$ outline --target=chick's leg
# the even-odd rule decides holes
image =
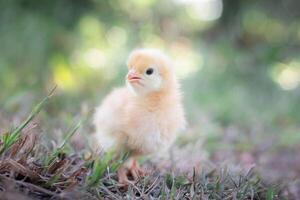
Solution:
[[[118,177],[118,182],[121,184],[126,184],[126,185],[130,183],[132,181],[129,181],[128,176],[128,169],[124,166],[122,166],[118,169],[117,173]]]
[[[132,176],[134,180],[138,180],[141,177],[145,175],[145,171],[140,167],[136,159],[134,158],[133,157],[132,163],[129,169],[129,171]]]
[[[136,162],[136,158],[132,157],[124,164],[124,165],[119,168],[118,173],[118,179],[119,183],[124,184],[134,183],[136,181],[141,177],[145,175],[145,173],[143,169],[139,166],[137,160]],[[132,179],[134,180],[129,180],[129,176]]]

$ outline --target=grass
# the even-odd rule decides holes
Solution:
[[[52,152],[47,161],[48,164],[52,163],[58,155],[62,154],[67,143],[70,139],[75,133],[78,130],[82,123],[82,121],[80,121],[69,131],[64,139],[62,144]]]
[[[25,132],[24,129],[36,116],[49,100],[52,95],[54,90],[52,90],[48,96],[35,106],[28,118],[15,129],[8,133],[2,134],[0,150],[1,155],[0,166],[0,187],[3,197],[13,199],[101,199],[105,198],[110,199],[214,199],[265,199],[269,200],[280,199],[280,192],[279,188],[265,183],[258,175],[253,168],[247,172],[243,173],[233,172],[226,168],[215,169],[198,173],[194,170],[191,176],[175,173],[165,173],[155,170],[151,173],[134,184],[125,187],[117,183],[116,172],[118,167],[127,158],[128,154],[116,157],[113,151],[105,154],[101,156],[95,152],[89,158],[85,158],[77,153],[66,153],[65,146],[83,122],[78,122],[67,134],[61,145],[55,149],[50,150],[45,147],[38,136],[32,128]]]
[[[48,96],[47,96],[39,103],[34,107],[31,113],[25,121],[19,126],[10,133],[4,133],[1,139],[2,143],[0,151],[0,155],[4,152],[9,148],[10,148],[12,144],[13,144],[19,139],[21,135],[21,131],[30,123],[40,111],[49,100],[56,88],[55,86],[51,91]]]

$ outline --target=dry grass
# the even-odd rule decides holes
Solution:
[[[116,171],[119,165],[126,159],[126,155],[116,159],[112,152],[104,155],[95,154],[85,157],[78,154],[67,154],[65,150],[65,145],[80,126],[81,122],[75,125],[67,135],[61,145],[54,149],[50,149],[45,146],[39,137],[39,132],[32,120],[39,112],[51,96],[52,92],[44,100],[35,107],[27,119],[18,127],[10,132],[1,135],[0,186],[1,195],[2,199],[100,199],[221,199],[281,199],[278,187],[266,185],[252,167],[247,173],[233,173],[228,168],[216,169],[205,172],[197,173],[194,171],[191,176],[171,173],[165,173],[155,170],[147,176],[140,180],[135,184],[126,187],[119,185],[116,179]]]

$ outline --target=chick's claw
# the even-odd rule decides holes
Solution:
[[[117,172],[118,178],[118,182],[122,185],[127,185],[133,183],[133,182],[128,179],[128,170],[127,168],[122,166],[122,167],[119,168]]]
[[[136,183],[140,178],[146,175],[146,174],[145,170],[140,167],[135,161],[129,168],[123,166],[119,168],[118,173],[118,182],[121,184],[126,184],[124,185],[132,184]]]
[[[118,171],[118,182],[122,185],[127,185],[134,184],[138,181],[139,177],[138,177],[136,172],[124,167],[121,167]]]
[[[142,177],[145,176],[146,173],[145,173],[144,169],[141,168],[135,160],[132,165],[129,169],[129,173],[130,173],[134,180],[137,180]]]

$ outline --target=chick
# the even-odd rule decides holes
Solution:
[[[97,140],[105,151],[114,147],[118,152],[127,151],[131,152],[128,160],[118,171],[118,178],[120,183],[129,183],[128,175],[131,175],[135,181],[138,177],[143,176],[144,172],[139,166],[136,160],[139,156],[158,153],[170,146],[174,140],[178,132],[184,128],[186,123],[179,84],[175,76],[171,60],[165,55],[158,50],[150,49],[139,49],[133,51],[130,55],[127,62],[128,70],[126,77],[126,86],[114,90],[105,98],[100,106],[96,108],[93,122],[95,126]]]

